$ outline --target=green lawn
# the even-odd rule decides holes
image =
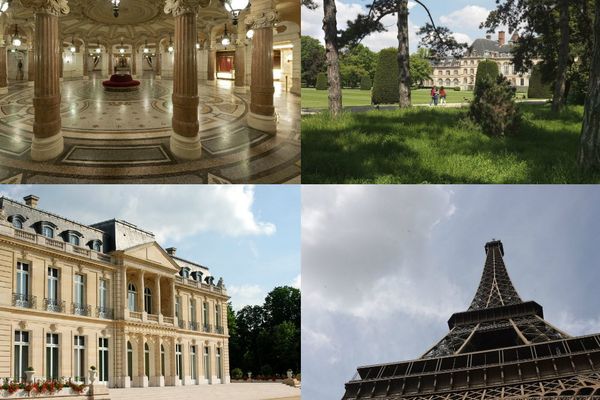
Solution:
[[[314,88],[301,88],[301,106],[304,108],[327,108],[328,96],[327,90],[317,90]],[[343,106],[362,106],[371,104],[371,92],[357,89],[342,89]],[[465,102],[465,98],[470,101],[473,96],[472,91],[459,91],[447,90],[447,103],[460,103]],[[412,91],[411,95],[413,104],[430,104],[430,89],[418,89]]]
[[[327,113],[302,117],[302,183],[564,183],[600,182],[600,175],[582,176],[575,164],[584,107],[570,107],[557,116],[551,113],[549,105],[521,105],[523,121],[518,135],[504,138],[492,138],[485,135],[467,118],[465,109],[416,108],[390,111],[372,111],[361,113],[345,113],[338,120],[332,121]]]

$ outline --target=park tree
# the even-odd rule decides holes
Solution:
[[[326,59],[329,89],[328,96],[329,110],[331,117],[337,117],[342,111],[342,100],[341,83],[339,65],[338,31],[337,27],[336,8],[335,0],[323,0],[324,15],[323,22],[323,29],[325,36]]]
[[[593,34],[595,44],[592,59],[589,82],[588,95],[585,104],[584,116],[580,141],[580,147],[578,159],[580,165],[584,171],[600,170],[600,0],[596,0],[595,7],[595,20]]]
[[[301,36],[301,81],[310,87],[315,86],[318,73],[326,71],[326,66],[325,49],[321,43],[316,39],[309,36]]]
[[[422,87],[424,81],[430,79],[433,69],[429,60],[425,57],[423,52],[418,52],[410,55],[410,75],[413,86],[418,87]]]
[[[377,64],[377,59],[378,55],[367,47],[359,43],[355,46],[343,49],[340,58],[340,64],[343,66],[351,65],[359,68],[365,71],[372,78],[374,75]]]

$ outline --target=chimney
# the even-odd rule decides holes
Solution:
[[[487,40],[491,40],[491,34],[486,34],[486,38]]]
[[[511,38],[511,42],[515,43],[519,40],[519,36],[517,32],[514,32]]]
[[[177,249],[174,247],[168,247],[170,248],[166,248],[165,250],[169,255],[174,256],[175,256],[176,252]]]
[[[499,46],[503,46],[506,42],[506,40],[505,31],[499,31],[498,34],[498,40]]]
[[[39,197],[38,197],[34,195],[29,195],[23,198],[25,202],[26,205],[33,208],[37,208],[38,200],[39,202]]]

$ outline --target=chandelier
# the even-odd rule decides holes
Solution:
[[[221,43],[223,46],[228,46],[231,42],[227,29],[227,24],[225,24],[224,33],[222,38]]]
[[[233,25],[237,25],[239,15],[243,10],[247,8],[249,4],[249,0],[224,0],[224,5],[226,9],[232,16],[233,21]]]
[[[100,39],[98,39],[98,46],[96,50],[94,51],[98,54],[100,54],[102,50],[101,51]]]
[[[170,34],[169,33],[170,37],[169,43],[168,50],[169,53],[173,53],[174,49],[174,46],[173,45],[171,33]]]
[[[254,30],[253,29],[249,29],[246,33],[246,38],[251,39],[252,39],[254,34]]]
[[[12,41],[13,46],[17,47],[21,46],[22,42],[18,34],[18,26],[19,25],[15,24],[15,32]]]
[[[120,46],[119,51],[120,54],[124,54],[125,53],[125,49],[123,44],[123,40],[121,38],[121,42]]]
[[[145,44],[144,46],[143,53],[147,54],[148,53],[149,53],[148,45],[147,44],[147,40],[145,40]]]
[[[119,15],[119,8],[120,0],[111,0],[113,12],[114,17],[118,17]]]
[[[76,48],[74,40],[74,35],[72,38],[72,44],[70,48],[71,53],[75,53],[76,52]]]

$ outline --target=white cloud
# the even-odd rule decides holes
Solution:
[[[575,318],[574,316],[564,311],[559,314],[559,322],[555,326],[559,329],[568,334],[577,336],[590,334],[600,332],[600,318],[582,319]]]
[[[439,17],[441,23],[453,29],[470,30],[478,30],[480,23],[486,20],[490,11],[484,7],[473,5],[468,5],[447,15]]]
[[[301,288],[301,276],[299,273],[294,279],[292,283],[291,284],[292,287],[299,289]]]
[[[231,297],[234,310],[239,310],[245,306],[250,305],[259,305],[263,304],[266,295],[263,289],[258,285],[252,285],[230,286],[226,288],[228,293]]]
[[[453,36],[458,43],[467,43],[467,44],[471,45],[473,41],[470,37],[469,35],[462,33],[455,32],[454,34],[453,32]]]
[[[273,235],[276,231],[276,226],[272,222],[261,221],[253,211],[254,199],[254,186],[235,185],[226,187],[215,186],[199,188],[194,186],[176,185],[144,185],[110,186],[97,186],[92,197],[86,188],[74,186],[61,186],[60,190],[44,195],[52,198],[53,207],[51,211],[59,215],[65,215],[74,220],[89,224],[112,218],[123,219],[155,234],[158,242],[162,244],[173,244],[195,234],[207,232],[234,237],[264,235]],[[27,188],[19,188],[9,193],[10,197],[19,201],[24,194],[36,193],[35,189]],[[39,208],[44,209],[45,197],[41,196]]]

